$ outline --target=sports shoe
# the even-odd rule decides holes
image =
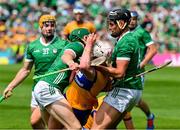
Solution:
[[[155,116],[152,112],[152,116],[151,114],[152,117],[148,119],[147,120],[147,128],[145,129],[150,130],[154,130],[154,126],[155,128],[154,123]]]

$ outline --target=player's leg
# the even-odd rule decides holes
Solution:
[[[54,118],[52,117],[54,116],[50,116],[48,123],[48,129],[50,130],[59,129],[63,129],[64,127],[59,121]]]
[[[45,122],[46,126],[48,126],[48,122],[50,117],[50,115],[45,108],[41,108],[40,110],[41,112],[41,116],[43,121]]]
[[[79,121],[82,126],[84,126],[86,123],[90,114],[91,114],[92,109],[82,110],[77,109],[73,108],[73,113],[74,113],[76,117]]]
[[[44,81],[39,81],[36,85],[34,91],[35,98],[38,102],[40,107],[41,107],[41,110],[43,110],[43,108],[52,116],[58,121],[63,124],[65,128],[69,129],[71,128],[75,129],[80,129],[81,127],[81,126],[78,120],[73,113],[72,109],[70,105],[65,98],[61,92],[56,88],[52,86],[48,83]],[[44,113],[45,113],[45,111],[41,111]]]
[[[118,124],[124,117],[126,113],[126,111],[130,111],[137,103],[139,100],[141,96],[142,91],[141,90],[137,90],[121,88],[115,88],[110,92],[109,92],[107,96],[105,98],[103,103],[94,116],[94,118],[92,128],[101,128],[99,129],[108,128],[116,128],[116,127]]]
[[[103,96],[98,97],[98,107],[97,108],[93,108],[93,110],[92,110],[90,115],[89,116],[85,125],[84,124],[84,128],[90,129],[92,127],[93,121],[93,117],[94,115],[97,111],[103,102],[103,100],[105,96],[106,95],[101,95]]]
[[[124,115],[124,114],[118,111],[118,110],[104,102],[103,102],[101,106],[96,113],[95,115],[94,113],[94,116],[92,128],[92,129],[96,128],[94,129],[102,129],[109,128],[113,129],[115,128],[114,125],[117,120],[120,121],[121,121]]]
[[[70,129],[74,128],[79,129],[81,128],[81,126],[79,122],[73,113],[72,109],[70,105],[65,98],[64,99],[56,100],[58,101],[54,102],[51,104],[47,106],[46,107],[47,111],[58,121],[62,123],[65,127],[65,128]]]
[[[145,114],[147,118],[147,127],[146,125],[147,129],[152,129],[150,130],[154,129],[154,119],[155,117],[153,113],[151,113],[150,108],[146,102],[141,99],[143,98],[141,98],[137,105],[137,107],[139,107]],[[142,85],[144,88],[145,77],[143,76],[141,76],[141,81],[142,79],[141,83],[142,81]]]
[[[127,113],[123,119],[125,126],[127,130],[134,130],[135,128],[133,124],[132,118],[130,112],[127,112]]]
[[[92,109],[86,109],[88,108],[84,109],[86,110],[78,109],[77,105],[75,109],[72,105],[73,112],[76,117],[79,121],[82,127],[83,126],[86,124],[86,123],[90,114],[91,114]],[[70,93],[66,93],[66,94],[64,94],[65,99],[69,102],[71,99],[67,100],[67,96],[65,95]],[[76,102],[78,104],[82,104],[82,103],[80,100],[78,103]],[[73,104],[75,105],[74,102]]]
[[[90,115],[91,111],[92,110],[86,110],[82,111],[84,110],[73,109],[73,113],[74,113],[76,117],[79,121],[82,126],[87,122],[87,117]],[[51,116],[48,123],[48,129],[61,129],[65,127],[61,124],[61,123]]]
[[[33,92],[32,91],[31,105],[31,113],[30,122],[33,129],[45,129],[45,124],[41,117],[40,107],[39,109],[38,104],[35,99]]]
[[[140,101],[139,101],[137,106],[144,112],[147,118],[147,129],[154,129],[154,119],[155,117],[153,113],[151,113],[150,109],[147,103],[143,100],[142,99],[141,97]]]

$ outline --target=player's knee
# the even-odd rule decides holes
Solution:
[[[38,117],[39,118],[31,117],[30,122],[30,123],[33,129],[34,128],[44,128],[45,126],[45,125],[42,119]]]
[[[31,123],[31,127],[34,129],[44,129],[45,127],[45,125],[43,121],[41,120],[31,120],[30,123]]]
[[[143,103],[142,99],[140,99],[138,103],[137,102],[136,107],[141,107]]]
[[[33,126],[37,124],[38,120],[33,118],[30,119],[31,126]]]

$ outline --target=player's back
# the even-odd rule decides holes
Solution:
[[[68,101],[74,109],[75,108],[81,110],[85,110],[92,109],[94,105],[96,108],[98,104],[97,99],[97,97],[96,96],[101,92],[103,88],[105,88],[108,81],[108,77],[100,72],[96,70],[93,71],[96,73],[93,81],[90,80],[80,71],[77,73],[73,81],[70,85],[66,92],[66,96]]]
[[[142,60],[144,58],[147,48],[148,45],[153,44],[153,41],[151,37],[150,33],[140,26],[137,26],[132,33],[133,33],[133,35],[138,41],[140,49],[141,56],[140,59]]]

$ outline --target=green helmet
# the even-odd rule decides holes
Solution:
[[[78,41],[82,42],[82,40],[85,35],[89,35],[90,34],[88,30],[85,28],[79,28],[74,30],[70,33],[69,38],[69,40],[73,42]]]

